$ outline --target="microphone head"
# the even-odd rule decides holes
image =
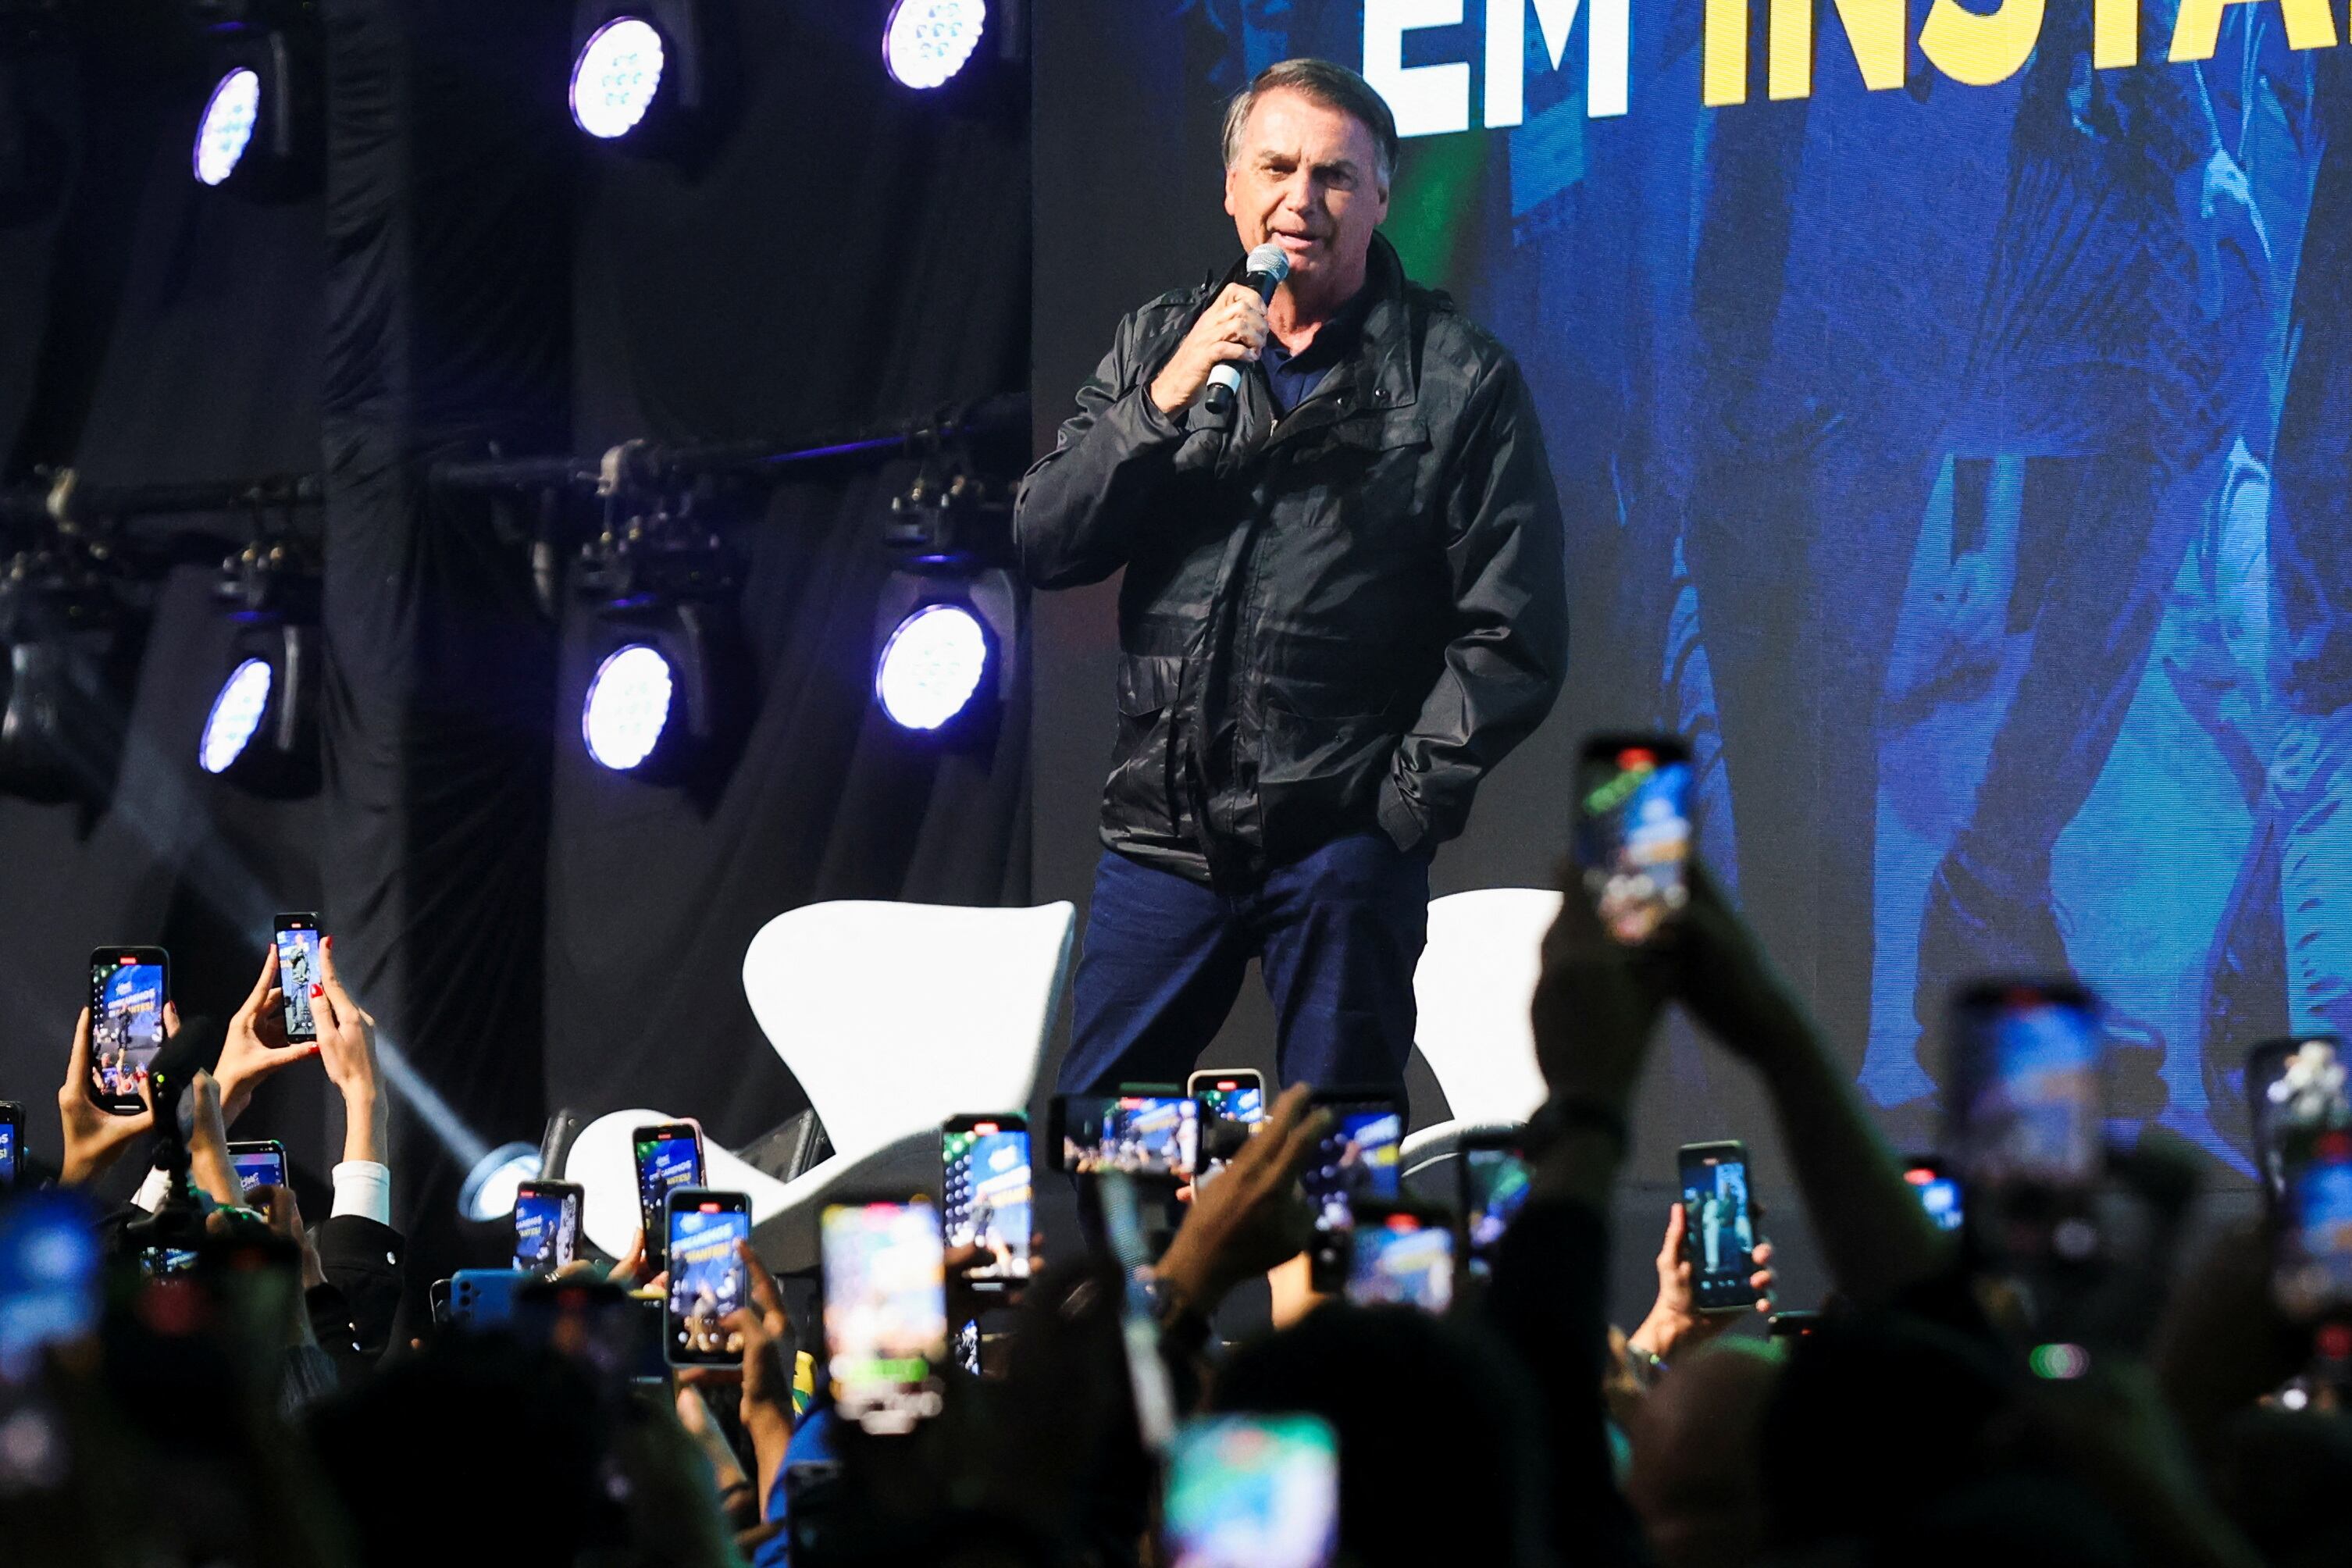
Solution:
[[[1290,268],[1286,252],[1277,244],[1269,242],[1254,248],[1248,254],[1244,267],[1245,275],[1264,275],[1271,278],[1278,284],[1286,278]]]

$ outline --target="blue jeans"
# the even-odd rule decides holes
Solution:
[[[1383,833],[1349,835],[1266,875],[1261,885],[1244,891],[1221,890],[1105,852],[1098,866],[1074,992],[1074,1039],[1056,1082],[1061,1093],[1110,1093],[1125,1082],[1182,1082],[1223,1025],[1252,958],[1258,958],[1278,1023],[1278,1074],[1285,1084],[1402,1086],[1417,1020],[1412,978],[1426,936],[1429,857],[1399,850]]]

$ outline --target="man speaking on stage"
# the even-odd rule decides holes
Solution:
[[[1277,1021],[1283,1080],[1399,1088],[1415,1032],[1413,971],[1425,942],[1431,855],[1463,828],[1477,784],[1547,713],[1563,679],[1567,637],[1561,521],[1538,418],[1515,360],[1442,295],[1412,283],[1378,227],[1387,215],[1399,141],[1390,109],[1360,76],[1325,60],[1296,59],[1267,68],[1229,107],[1223,138],[1225,205],[1247,257],[1219,280],[1166,294],[1126,318],[1049,454],[1024,479],[1014,526],[1024,573],[1042,589],[1096,583],[1122,569],[1117,741],[1102,816],[1103,843],[1075,987],[1074,1042],[1058,1079],[1064,1092],[1111,1092],[1126,1081],[1181,1082],[1224,1020],[1253,957],[1259,959]]]

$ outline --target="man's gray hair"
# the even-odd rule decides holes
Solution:
[[[1354,118],[1370,132],[1378,150],[1377,181],[1383,191],[1391,186],[1401,149],[1391,109],[1364,78],[1343,65],[1318,58],[1301,58],[1278,62],[1263,69],[1248,86],[1229,101],[1223,123],[1222,150],[1225,167],[1232,168],[1240,157],[1243,131],[1260,97],[1267,91],[1285,89]]]

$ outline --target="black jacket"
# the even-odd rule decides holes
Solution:
[[[1515,361],[1443,295],[1410,283],[1386,239],[1374,238],[1368,285],[1372,296],[1357,341],[1294,413],[1276,423],[1263,376],[1252,370],[1229,427],[1216,429],[1197,403],[1172,422],[1150,403],[1146,388],[1227,279],[1164,296],[1126,319],[1052,451],[1026,475],[1016,509],[1015,534],[1025,574],[1040,588],[1090,584],[1121,569],[1118,732],[1101,822],[1104,843],[1127,856],[1208,883],[1249,880],[1345,833],[1381,826],[1402,849],[1423,849],[1460,833],[1478,782],[1549,710],[1564,676],[1567,637],[1561,521],[1538,419]]]

